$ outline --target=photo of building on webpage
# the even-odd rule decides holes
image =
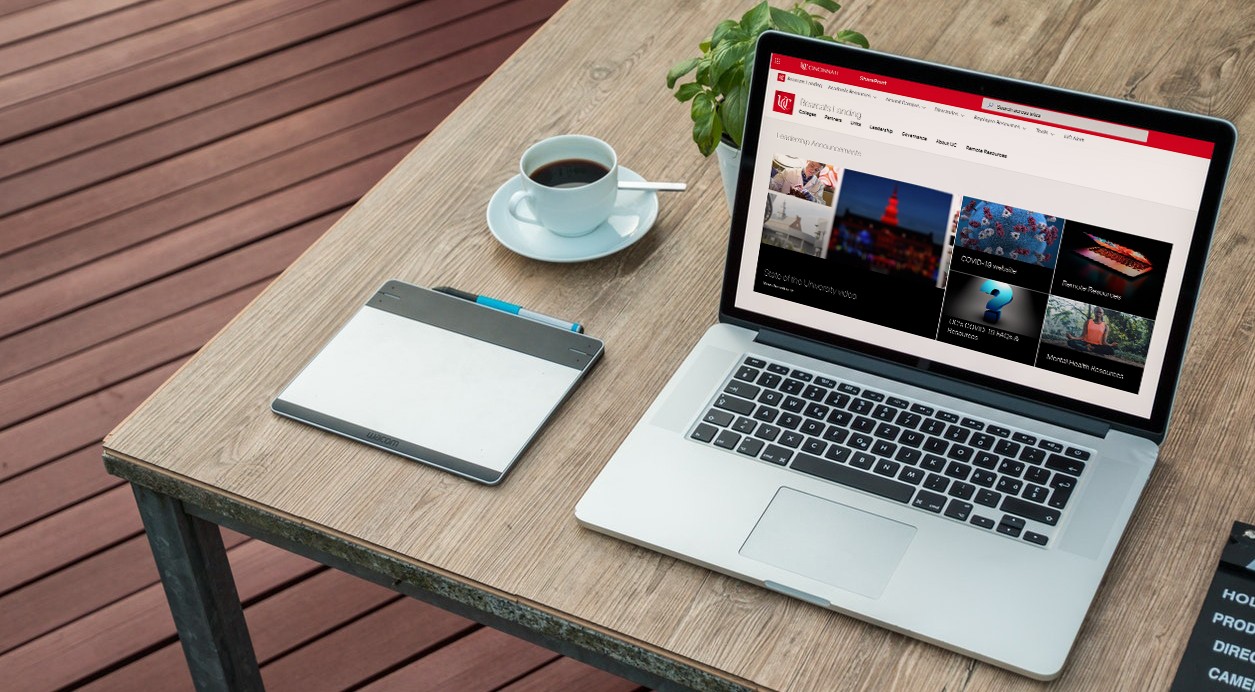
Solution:
[[[1164,271],[1171,249],[1170,244],[1031,210],[862,172],[839,161],[812,161],[778,153],[772,159],[755,290],[761,293],[1130,392],[1140,386],[1164,284]]]

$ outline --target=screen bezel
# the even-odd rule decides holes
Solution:
[[[1186,341],[1200,289],[1204,268],[1236,139],[1236,130],[1228,121],[1089,94],[775,32],[765,32],[757,43],[737,184],[737,200],[747,199],[752,187],[768,79],[770,57],[774,53],[1047,109],[1211,142],[1214,146],[1201,200],[1151,414],[1143,417],[940,363],[737,307],[735,303],[749,205],[734,204],[720,307],[720,321],[787,333],[829,346],[851,350],[903,366],[995,390],[1030,401],[1068,410],[1158,439],[1164,436],[1184,356]]]

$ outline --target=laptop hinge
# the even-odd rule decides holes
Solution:
[[[1105,437],[1111,427],[1108,422],[969,383],[942,375],[864,355],[845,349],[824,344],[772,330],[760,328],[755,338],[756,342],[881,376],[1029,417],[1097,437]]]

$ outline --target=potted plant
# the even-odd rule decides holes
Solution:
[[[729,207],[733,198],[746,113],[753,53],[757,37],[766,30],[774,30],[862,47],[869,47],[867,39],[858,32],[847,29],[832,35],[826,35],[822,15],[812,13],[809,8],[813,6],[834,14],[841,6],[832,0],[812,0],[797,3],[788,10],[771,6],[764,0],[745,13],[739,21],[727,19],[717,25],[709,39],[700,44],[701,55],[675,64],[667,74],[667,88],[675,90],[675,97],[682,102],[692,101],[690,112],[693,123],[693,138],[704,157],[717,151]],[[677,81],[692,72],[693,80],[676,86]]]

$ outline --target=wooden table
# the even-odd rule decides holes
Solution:
[[[572,517],[576,501],[715,314],[728,219],[715,164],[700,157],[689,139],[687,107],[674,101],[662,85],[667,66],[691,53],[719,19],[744,11],[742,1],[615,3],[573,0],[356,207],[105,441],[108,469],[133,482],[198,680],[243,686],[257,679],[214,523],[230,526],[516,632],[531,631],[539,641],[654,686],[669,678],[694,687],[728,684],[794,689],[1026,689],[1040,684],[937,648],[582,529]],[[501,487],[486,487],[281,419],[267,409],[272,396],[366,298],[389,277],[424,285],[449,284],[510,299],[542,312],[578,318],[607,343],[607,355]],[[1255,223],[1255,161],[1246,143],[1238,150],[1181,384],[1176,414],[1156,471],[1057,687],[1154,689],[1170,682],[1232,519],[1255,520],[1255,432],[1250,412],[1255,404],[1255,289],[1248,242]],[[854,0],[829,28],[856,27],[879,49],[1129,99],[1218,115],[1253,128],[1255,8],[1240,0],[1163,3],[915,2],[909,4]],[[595,133],[618,148],[622,162],[650,179],[688,181],[690,192],[663,196],[657,227],[632,248],[602,260],[569,266],[529,261],[497,245],[485,228],[484,208],[494,189],[514,173],[520,150],[538,138],[564,132]]]

